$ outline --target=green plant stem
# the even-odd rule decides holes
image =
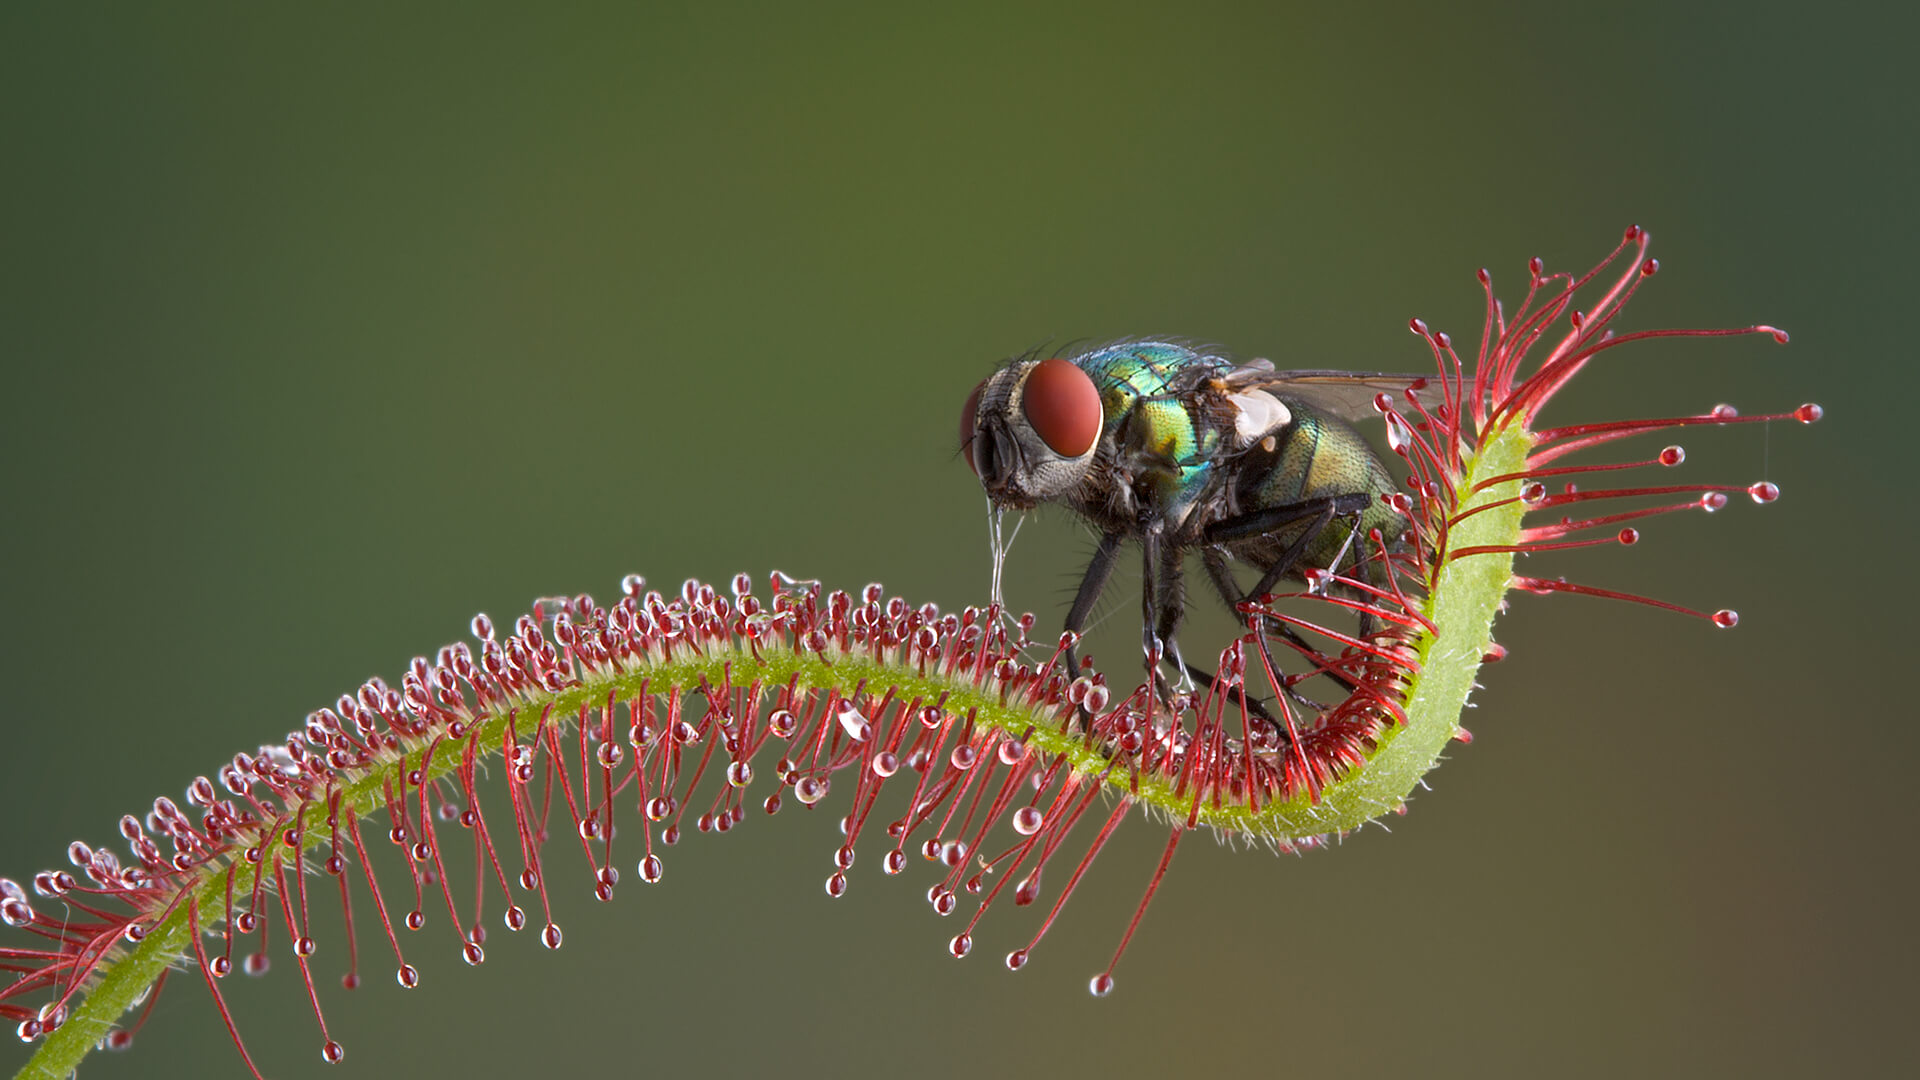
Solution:
[[[1200,806],[1200,825],[1284,841],[1348,831],[1399,807],[1459,730],[1457,723],[1490,640],[1491,625],[1511,576],[1512,555],[1496,552],[1447,562],[1427,596],[1425,613],[1438,630],[1418,641],[1419,672],[1410,683],[1405,722],[1385,730],[1369,762],[1320,791],[1319,798],[1270,803],[1255,810],[1236,805]],[[1044,753],[1064,755],[1082,775],[1104,773],[1107,760],[1080,738],[1062,733],[1052,710],[1001,704],[996,693],[980,689],[962,677],[921,676],[909,665],[844,654],[828,661],[805,651],[762,647],[759,653],[714,651],[698,657],[677,656],[612,676],[596,676],[566,690],[491,708],[477,719],[478,743],[484,754],[498,753],[510,716],[536,717],[550,707],[553,721],[568,724],[582,708],[638,694],[721,684],[746,672],[766,686],[780,686],[796,674],[802,687],[835,687],[848,694],[859,684],[896,687],[899,698],[945,701],[948,712],[976,711],[976,723],[1020,737]],[[193,950],[184,898],[136,944],[118,947],[95,968],[92,989],[73,1005],[66,1022],[47,1036],[17,1077],[50,1080],[66,1078],[166,969],[185,960]],[[1451,548],[1516,544],[1523,512],[1517,479],[1472,494],[1456,513],[1507,499],[1514,502],[1464,518],[1449,535]],[[416,741],[400,752],[388,752],[342,790],[342,810],[363,817],[384,806],[383,791],[398,771],[419,764],[424,748]],[[236,896],[250,896],[259,867],[237,860],[204,866],[194,890],[204,930],[226,920],[227,873]],[[1522,472],[1531,437],[1515,426],[1492,436],[1467,466],[1457,490],[1472,491],[1475,478]],[[1176,795],[1174,781],[1144,777],[1134,791],[1130,775],[1105,780],[1117,793],[1174,820],[1185,820],[1193,797]],[[326,800],[316,799],[301,809],[304,851],[332,842]],[[466,748],[464,740],[440,740],[424,770],[430,782],[456,773]],[[276,835],[259,842],[268,853],[283,851]]]

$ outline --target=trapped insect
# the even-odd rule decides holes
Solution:
[[[1387,580],[1384,552],[1368,546],[1373,533],[1391,548],[1407,529],[1406,519],[1386,497],[1394,493],[1394,481],[1377,453],[1351,424],[1380,417],[1374,403],[1379,394],[1421,393],[1427,382],[1422,376],[1313,370],[1278,371],[1265,359],[1240,364],[1169,341],[1122,341],[1068,357],[1014,358],[976,386],[965,402],[960,423],[961,450],[996,511],[1029,509],[1043,502],[1062,504],[1090,522],[1100,537],[1066,619],[1066,631],[1082,632],[1127,539],[1142,548],[1143,645],[1187,680],[1212,681],[1206,672],[1184,662],[1175,638],[1185,607],[1182,567],[1189,552],[1197,552],[1215,590],[1230,607],[1266,594],[1282,579],[1303,580],[1315,568],[1383,587]],[[1260,577],[1248,590],[1237,584],[1230,562],[1251,565]],[[1269,622],[1268,631],[1294,638],[1292,629]],[[1373,629],[1363,617],[1361,636]]]

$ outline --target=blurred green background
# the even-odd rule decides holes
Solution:
[[[272,1076],[514,1075],[552,1066],[655,1074],[1052,1075],[1911,1075],[1915,956],[1911,696],[1898,615],[1914,600],[1912,462],[1915,103],[1904,24],[1776,6],[1486,6],[1477,15],[1404,3],[1340,13],[1259,5],[984,7],[939,16],[883,4],[485,14],[478,6],[72,10],[13,4],[0,17],[0,238],[0,498],[4,499],[0,873],[22,879],[240,750],[277,737],[337,694],[460,635],[477,609],[509,616],[536,595],[774,568],[956,606],[982,598],[988,573],[981,494],[952,448],[959,402],[998,359],[1048,341],[1177,333],[1289,365],[1424,369],[1409,315],[1473,338],[1482,265],[1512,294],[1529,256],[1584,269],[1633,221],[1651,227],[1665,270],[1627,315],[1629,327],[1777,323],[1795,334],[1786,350],[1759,339],[1662,344],[1611,355],[1555,406],[1563,421],[1823,402],[1828,422],[1691,433],[1683,479],[1779,482],[1781,503],[1652,522],[1641,545],[1532,562],[1528,569],[1745,614],[1737,632],[1601,600],[1516,596],[1463,747],[1401,821],[1304,860],[1187,844],[1106,1001],[1084,991],[1119,936],[1164,833],[1130,824],[1025,972],[1010,976],[997,959],[1032,931],[1030,912],[988,919],[974,959],[951,961],[920,870],[895,881],[862,864],[842,902],[821,893],[836,838],[830,818],[785,816],[671,850],[666,881],[599,906],[560,869],[561,952],[495,932],[484,967],[467,970],[441,926],[411,945],[424,988],[400,992],[366,922],[367,987],[338,990],[339,938],[322,942],[323,999],[348,1064],[329,1071],[288,957],[264,981],[227,984],[250,1045]],[[176,980],[131,1055],[90,1059],[88,1077],[244,1075],[198,978]],[[1057,626],[1090,540],[1058,513],[1029,523],[1010,560],[1009,599]],[[1136,602],[1120,587],[1096,650],[1124,669]],[[1217,649],[1226,624],[1209,615],[1189,639]]]

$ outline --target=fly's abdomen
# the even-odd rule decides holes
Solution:
[[[1393,491],[1393,481],[1367,443],[1352,427],[1303,403],[1288,400],[1293,422],[1275,435],[1272,451],[1256,445],[1239,462],[1237,513],[1290,506],[1320,498],[1364,493],[1369,501],[1358,522],[1360,537],[1349,544],[1351,519],[1336,520],[1312,541],[1296,566],[1298,571],[1312,568],[1330,569],[1338,558],[1343,570],[1353,566],[1365,535],[1377,528],[1390,544],[1406,526],[1403,520],[1378,498]],[[1260,568],[1271,565],[1314,524],[1309,518],[1230,545],[1236,556]]]

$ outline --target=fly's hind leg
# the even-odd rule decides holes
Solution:
[[[1282,506],[1252,511],[1216,522],[1206,530],[1204,538],[1208,544],[1224,544],[1257,538],[1302,521],[1307,523],[1297,538],[1266,571],[1246,598],[1252,599],[1271,591],[1274,585],[1296,567],[1302,556],[1337,517],[1352,517],[1357,524],[1360,515],[1371,505],[1372,497],[1364,492],[1343,495],[1320,497]]]
[[[1208,548],[1203,553],[1203,560],[1216,591],[1227,605],[1237,611],[1239,605],[1257,594],[1242,595],[1229,572],[1224,555],[1218,549]],[[1256,632],[1281,638],[1306,651],[1313,651],[1311,644],[1288,624],[1263,616],[1256,620]],[[1281,679],[1280,690],[1297,705],[1317,713],[1325,710],[1325,704],[1308,696]],[[1278,721],[1259,703],[1248,697],[1247,702],[1250,711],[1278,725]],[[1349,693],[1355,688],[1351,682],[1335,672],[1325,672],[1326,676],[1338,683]]]
[[[1307,550],[1337,518],[1350,518],[1357,530],[1361,514],[1369,507],[1373,498],[1365,492],[1311,499],[1284,506],[1254,511],[1214,523],[1206,532],[1207,548],[1203,557],[1217,592],[1232,609],[1269,593],[1277,582],[1294,570]],[[1307,522],[1301,533],[1264,572],[1257,585],[1241,595],[1216,545],[1255,538],[1302,521]],[[1316,651],[1296,630],[1277,620],[1262,618],[1257,623],[1260,633],[1277,635],[1305,652]],[[1325,707],[1285,685],[1281,689],[1297,702],[1317,711]],[[1328,671],[1323,673],[1350,694],[1356,687],[1353,681],[1336,672]]]

